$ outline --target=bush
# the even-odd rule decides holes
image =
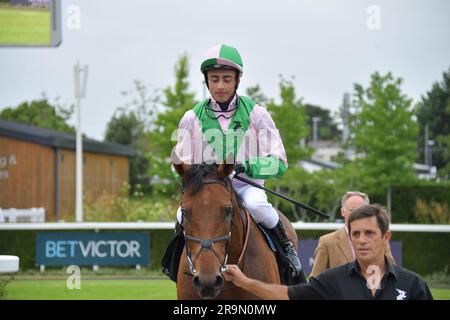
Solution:
[[[434,287],[450,287],[450,276],[449,267],[447,264],[444,269],[440,271],[435,272],[425,277],[425,280]]]
[[[443,217],[445,216],[445,208],[450,206],[450,184],[441,184],[429,182],[417,182],[420,184],[413,186],[395,186],[391,188],[392,216],[392,223],[424,223],[417,219],[420,218],[430,222],[426,223],[439,223],[430,221],[442,218],[437,218],[438,210],[444,210],[442,213]],[[417,215],[417,209],[423,213],[424,207],[417,207],[417,201],[419,200],[429,204],[429,209],[434,207],[435,213],[429,213],[435,215],[432,217],[430,216],[426,217],[422,214]],[[374,194],[369,196],[371,197],[371,202],[386,205],[386,194]]]
[[[288,169],[281,179],[277,180],[267,180],[266,187],[272,190],[274,190],[295,200],[300,201],[323,212],[331,214],[331,221],[335,218],[336,212],[339,207],[339,201],[344,191],[342,187],[338,186],[332,176],[333,171],[325,170],[313,173],[309,173],[303,169],[293,167]],[[271,194],[267,193],[269,201],[282,212],[283,212],[290,221],[323,222],[327,220],[314,214],[306,212],[306,210],[296,207],[289,202]]]
[[[153,196],[145,196],[138,184],[131,198],[127,195],[131,186],[125,183],[117,196],[113,196],[104,194],[91,204],[86,204],[84,208],[85,214],[85,221],[98,222],[102,222],[106,221],[110,222],[125,221],[129,222],[138,221],[174,221],[178,204],[174,198]]]
[[[450,224],[450,213],[449,208],[447,204],[442,204],[437,202],[431,201],[431,204],[429,205],[421,199],[416,199],[416,206],[414,211],[415,213],[416,221],[420,223],[431,224]]]

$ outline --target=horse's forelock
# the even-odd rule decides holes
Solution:
[[[203,183],[203,179],[208,176],[214,179],[221,180],[225,178],[219,176],[217,169],[218,169],[218,164],[199,164],[197,165],[192,165],[187,173],[182,186],[183,190],[190,189],[190,195],[193,195],[198,192],[201,187]],[[233,188],[232,189],[236,198],[239,207],[244,209],[243,201],[241,197],[235,192]]]
[[[186,179],[184,181],[183,185],[183,189],[190,188],[190,194],[192,195],[198,192],[203,183],[203,179],[208,176],[215,179],[221,179],[218,174],[217,169],[218,168],[216,164],[201,164],[197,165],[192,165],[187,173]]]

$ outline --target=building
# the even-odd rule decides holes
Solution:
[[[38,207],[45,207],[45,221],[71,220],[75,219],[76,163],[75,151],[76,141],[75,135],[18,123],[10,121],[0,120],[0,207],[5,209],[10,208],[20,209]],[[133,155],[133,151],[131,147],[118,144],[95,141],[91,139],[83,138],[83,190],[85,203],[91,203],[102,195],[115,195],[124,183],[129,183],[129,157]]]
[[[298,165],[310,173],[325,169],[329,169],[333,170],[342,166],[333,160],[333,158],[338,156],[340,152],[345,152],[345,157],[349,160],[355,160],[359,155],[356,154],[354,149],[343,150],[340,143],[332,141],[326,141],[324,140],[311,143],[311,147],[315,150],[310,159],[305,159],[300,161]],[[436,167],[417,163],[413,163],[413,168],[417,177],[423,180],[431,180],[436,179],[437,171]]]

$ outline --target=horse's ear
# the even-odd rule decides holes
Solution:
[[[182,177],[187,173],[189,169],[189,165],[185,164],[182,162],[179,164],[173,164],[174,167],[176,172]]]
[[[225,163],[220,164],[218,168],[218,173],[223,176],[229,176],[233,171],[235,167],[235,163],[234,158],[230,152],[227,157],[225,161]]]
[[[224,176],[228,176],[233,172],[235,165],[234,163],[230,164],[224,163],[219,165],[218,170],[219,175]]]

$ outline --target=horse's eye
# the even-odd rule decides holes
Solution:
[[[227,216],[231,216],[233,213],[233,208],[231,205],[229,208],[228,206],[225,210],[225,212]]]
[[[190,214],[189,210],[185,209],[186,208],[181,208],[181,212],[182,212],[183,219],[190,220]]]

